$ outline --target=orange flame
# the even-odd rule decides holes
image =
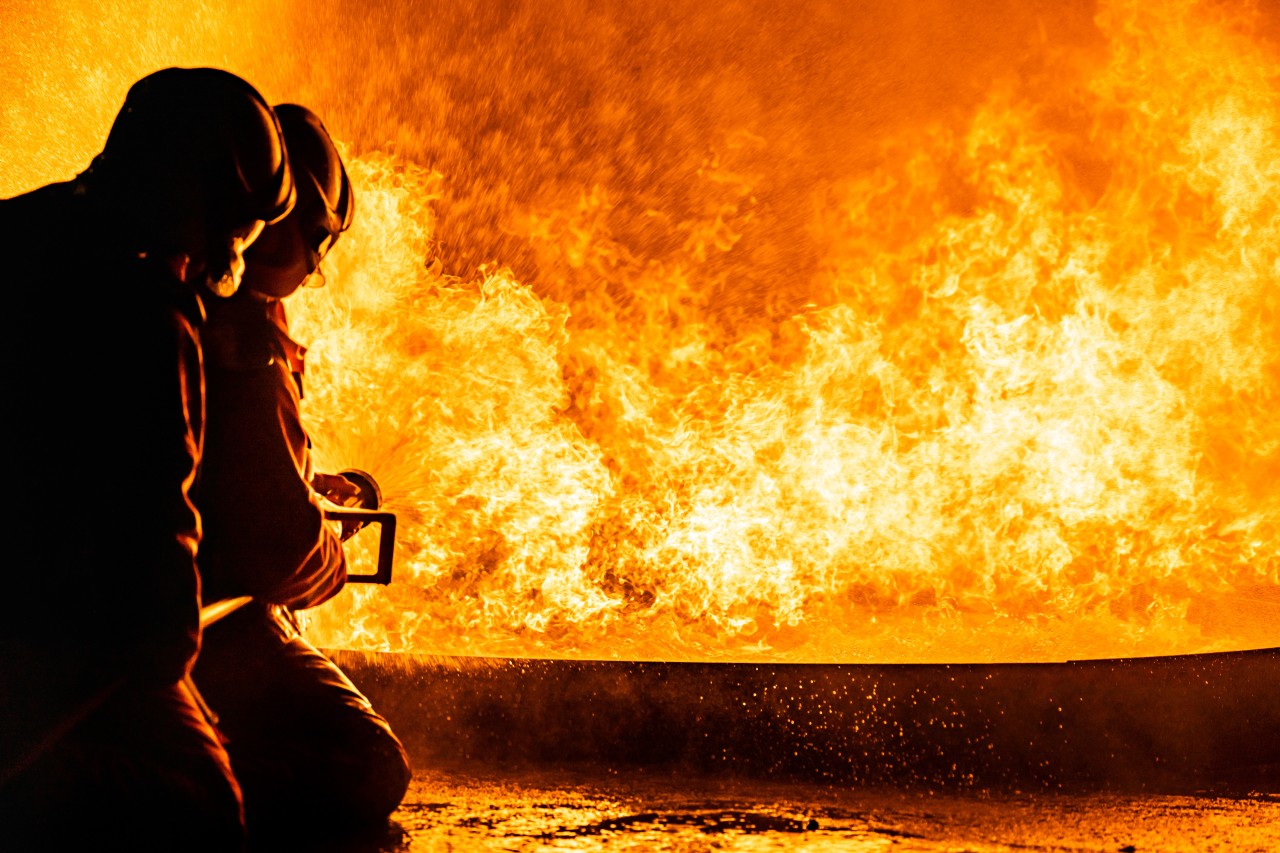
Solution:
[[[295,332],[311,344],[306,412],[323,466],[372,470],[402,524],[395,585],[354,589],[308,615],[311,635],[326,646],[458,654],[816,661],[1024,660],[1205,651],[1280,643],[1280,65],[1266,15],[1236,3],[1103,1],[1091,22],[1048,8],[972,24],[941,0],[903,11],[782,11],[746,3],[767,24],[758,31],[720,11],[674,13],[658,23],[571,1],[482,19],[449,9],[419,28],[387,6],[362,17],[386,63],[354,82],[349,31],[294,17],[286,21],[332,69],[318,78],[243,52],[217,63],[279,84],[274,94],[313,105],[350,144],[359,217],[326,264],[329,287],[294,298]],[[868,59],[871,47],[902,63],[897,78]],[[932,77],[950,63],[973,68],[950,83]],[[350,543],[357,560],[371,560],[371,535]]]

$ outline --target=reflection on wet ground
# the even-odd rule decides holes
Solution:
[[[341,848],[346,853],[418,853],[422,851],[667,851],[683,853],[706,851],[847,851],[851,853],[940,851],[1171,851],[1269,853],[1280,850],[1280,791],[1197,795],[1003,793],[999,794],[876,790],[629,774],[541,774],[499,776],[435,772],[419,775],[385,836]]]

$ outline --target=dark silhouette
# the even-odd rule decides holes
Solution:
[[[324,255],[353,219],[354,200],[340,156],[319,118],[303,107],[277,106],[298,188],[298,202],[289,216],[267,229],[247,257],[244,285],[232,299],[207,299],[209,316],[204,332],[207,382],[207,438],[197,500],[206,528],[199,560],[210,598],[252,595],[255,600],[209,629],[194,675],[198,688],[218,718],[243,795],[251,842],[265,834],[381,825],[401,801],[411,777],[406,752],[384,719],[338,667],[300,635],[292,611],[316,606],[339,592],[347,578],[341,536],[325,519],[322,496],[340,505],[356,494],[356,485],[338,475],[314,474],[299,410],[304,349],[290,337],[282,300],[316,273]]]
[[[78,177],[0,202],[0,266],[12,325],[5,335],[9,441],[6,473],[17,486],[22,520],[14,526],[9,560],[0,629],[0,849],[96,849],[104,840],[121,839],[134,849],[236,850],[244,840],[239,794],[224,751],[184,683],[200,644],[200,582],[195,565],[201,527],[189,494],[200,458],[203,426],[201,353],[196,331],[204,314],[197,287],[230,294],[238,285],[243,253],[264,227],[289,213],[296,193],[277,120],[258,92],[241,78],[215,69],[169,69],[150,74],[131,87],[102,151]]]

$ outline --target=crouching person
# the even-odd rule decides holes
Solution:
[[[10,330],[5,337],[8,399],[6,476],[20,485],[22,558],[11,564],[0,614],[0,850],[240,850],[245,842],[239,793],[225,751],[184,683],[200,644],[199,519],[190,494],[202,448],[203,382],[198,331],[204,315],[199,290],[233,291],[239,284],[243,250],[293,203],[294,189],[278,121],[259,93],[243,79],[219,70],[168,68],[132,85],[101,152],[79,176],[0,202],[0,251]]]
[[[305,107],[276,106],[298,187],[297,204],[289,216],[266,230],[246,259],[244,286],[232,299],[210,299],[204,335],[207,383],[207,434],[197,500],[206,527],[199,561],[209,600],[253,595],[254,601],[210,628],[194,672],[195,684],[216,716],[243,793],[250,838],[322,828],[324,832],[382,826],[403,797],[411,777],[407,754],[385,719],[333,662],[300,635],[293,612],[323,603],[341,590],[347,577],[341,537],[324,518],[322,496],[340,504],[357,488],[339,476],[314,474],[300,411],[303,347],[291,340],[282,301],[317,271],[322,257],[353,220],[353,194],[339,154],[320,120]]]

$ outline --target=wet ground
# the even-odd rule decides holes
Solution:
[[[777,665],[443,658],[343,653],[339,661],[402,737],[420,774],[385,833],[308,853],[436,853],[440,851],[668,851],[678,853],[777,851],[931,853],[1039,851],[1280,853],[1280,648],[1219,655],[1034,665]]]
[[[1002,793],[998,794],[887,790],[656,776],[622,776],[603,771],[589,774],[542,773],[499,776],[435,772],[419,775],[386,834],[332,848],[347,853],[434,853],[441,851],[664,851],[687,853],[706,851],[836,851],[863,852],[1020,851],[1159,851],[1272,853],[1280,850],[1280,792],[1199,793],[1190,795]]]

